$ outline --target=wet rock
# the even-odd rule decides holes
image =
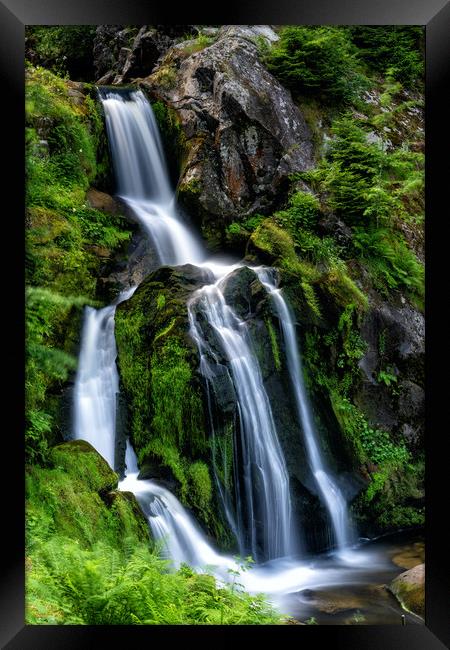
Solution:
[[[129,82],[134,78],[146,76],[150,74],[158,60],[177,39],[193,30],[193,26],[185,25],[175,26],[155,26],[145,25],[138,27],[111,25],[102,25],[97,27],[94,43],[94,62],[97,84],[104,85],[112,84],[117,85]]]
[[[341,220],[333,214],[329,214],[319,221],[318,225],[322,234],[326,236],[332,236],[338,245],[344,247],[344,248],[350,246],[352,239],[352,230]]]
[[[406,546],[399,551],[396,550],[392,556],[392,562],[398,566],[405,569],[411,569],[425,562],[425,546],[423,542],[416,542]]]
[[[267,293],[261,284],[255,272],[248,267],[237,268],[226,279],[223,290],[224,296],[227,302],[239,317],[246,319],[255,314],[261,301],[267,299]]]
[[[95,76],[98,84],[110,84],[117,72],[120,49],[129,46],[130,42],[134,37],[138,30],[134,28],[116,25],[99,25],[96,30],[96,34],[94,40],[93,54],[94,62]]]
[[[425,563],[417,565],[413,568],[406,571],[395,578],[389,586],[389,589],[405,609],[414,613],[423,618],[425,615]]]
[[[372,300],[370,309],[361,327],[361,335],[367,346],[365,356],[359,361],[359,366],[363,372],[363,379],[355,397],[355,402],[368,418],[371,424],[402,435],[410,447],[417,446],[422,440],[424,429],[424,370],[425,348],[424,343],[425,327],[423,314],[407,303],[396,305]],[[385,384],[380,371],[387,372],[398,379],[391,384]]]
[[[410,381],[406,380],[399,385],[400,393],[398,404],[398,409],[399,417],[404,420],[413,422],[424,418],[425,397],[425,393],[422,387]]]

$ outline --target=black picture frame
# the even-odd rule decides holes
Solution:
[[[436,650],[450,646],[450,595],[447,544],[445,530],[447,509],[444,504],[448,461],[443,449],[446,436],[446,381],[434,369],[445,367],[446,339],[445,321],[438,308],[446,301],[446,292],[438,289],[440,276],[445,280],[443,262],[446,258],[446,243],[442,228],[445,221],[450,168],[448,164],[450,112],[443,98],[450,87],[450,3],[439,0],[306,0],[297,3],[292,0],[249,0],[244,4],[228,0],[225,13],[219,16],[211,7],[197,11],[192,2],[177,10],[172,3],[151,4],[144,0],[0,0],[0,63],[4,129],[2,137],[4,169],[2,193],[2,254],[5,283],[3,298],[5,332],[2,349],[3,376],[7,378],[3,390],[4,406],[1,412],[10,419],[3,432],[2,564],[0,587],[0,645],[8,650],[94,648],[105,647],[110,640],[125,647],[131,643],[167,641],[179,634],[181,643],[218,638],[226,642],[237,638],[255,642],[255,634],[297,642],[301,648],[310,648],[312,643],[326,642],[330,648]],[[194,626],[190,627],[104,626],[24,626],[24,489],[23,485],[24,355],[24,94],[24,25],[32,24],[170,24],[175,15],[178,23],[221,24],[413,24],[426,26],[426,198],[427,214],[426,237],[426,319],[427,325],[426,352],[426,624],[422,626],[283,626],[260,628]],[[5,263],[5,253],[12,255]]]

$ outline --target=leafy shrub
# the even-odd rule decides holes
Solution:
[[[92,25],[69,25],[65,26],[26,26],[26,55],[32,62],[46,67],[62,75],[68,74],[71,79],[78,80],[90,80],[94,78],[93,59],[93,47],[96,27]]]
[[[283,84],[298,95],[315,95],[327,102],[350,102],[365,84],[364,78],[358,70],[357,61],[354,48],[349,37],[348,30],[338,27],[322,26],[318,27],[302,26],[289,26],[280,31],[280,38],[271,49],[266,58],[268,68]]]
[[[381,26],[353,26],[349,28],[353,42],[358,47],[358,56],[380,74],[385,74],[389,68],[395,78],[407,86],[417,86],[423,81],[424,69],[424,28],[420,26],[410,26],[385,25]]]
[[[194,573],[188,566],[183,566],[175,573],[168,572],[169,562],[158,558],[157,554],[142,544],[137,545],[130,542],[124,551],[99,541],[90,549],[83,549],[73,540],[56,536],[44,544],[38,555],[32,556],[30,569],[27,575],[27,623],[39,624],[130,625],[251,624],[276,624],[282,622],[282,618],[262,595],[251,596],[238,588],[234,583],[218,585],[212,575]]]

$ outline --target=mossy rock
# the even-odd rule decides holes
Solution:
[[[149,528],[148,523],[144,515],[134,494],[130,492],[114,490],[106,494],[104,499],[113,513],[117,514],[119,534],[123,539],[129,538],[136,539],[146,542],[149,538]]]
[[[423,618],[425,617],[425,564],[420,564],[404,572],[395,578],[389,586],[389,589],[405,609],[418,615]]]
[[[148,540],[148,528],[146,520],[139,507],[134,496],[114,491],[118,484],[118,477],[103,458],[88,442],[81,440],[73,440],[56,446],[50,451],[48,467],[27,466],[26,478],[27,542],[31,549],[54,536],[76,540],[85,548],[89,548],[100,541],[107,541],[121,551],[126,538],[130,538],[136,542]]]
[[[95,449],[89,442],[82,440],[72,440],[53,447],[50,454],[54,466],[64,470],[76,479],[84,482],[87,488],[97,492],[106,492],[115,489],[118,484],[118,476],[110,467],[106,461]]]

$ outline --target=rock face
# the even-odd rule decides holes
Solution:
[[[396,577],[388,588],[405,608],[423,618],[425,615],[425,564],[419,564]]]
[[[174,112],[182,128],[185,150],[183,171],[179,184],[179,199],[188,209],[195,206],[191,213],[200,217],[203,233],[209,241],[218,244],[224,224],[256,212],[267,212],[273,207],[286,183],[287,176],[293,172],[308,169],[312,164],[312,149],[310,132],[301,113],[293,102],[290,93],[268,72],[259,59],[257,46],[253,40],[259,36],[273,40],[277,37],[267,26],[253,29],[228,26],[219,30],[216,41],[204,49],[191,54],[192,42],[180,43],[170,49],[155,72],[140,82],[153,97],[162,99]]]
[[[364,379],[355,401],[374,424],[402,436],[410,449],[422,447],[423,442],[425,394],[424,395],[425,323],[423,314],[410,305],[394,306],[386,302],[372,305],[361,329],[361,335],[368,345],[366,355],[360,360],[360,367],[363,372]],[[392,385],[386,385],[379,372],[387,370],[393,378]]]

